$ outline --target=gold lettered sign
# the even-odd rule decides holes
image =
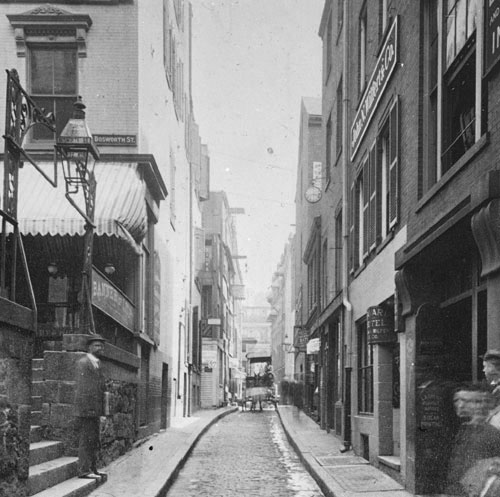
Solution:
[[[484,74],[488,74],[493,67],[497,64],[500,59],[500,0],[486,0],[485,5],[485,16],[484,53]]]
[[[368,342],[372,344],[381,343],[391,343],[397,341],[397,336],[394,327],[394,315],[391,309],[380,306],[373,306],[368,308],[367,313],[367,320]]]
[[[92,279],[92,305],[99,309],[124,327],[133,332],[135,320],[135,307],[125,294],[124,294],[108,280],[93,268]]]

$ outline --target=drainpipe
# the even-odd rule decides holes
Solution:
[[[347,337],[350,341],[347,354],[344,358],[345,362],[345,374],[344,378],[345,384],[344,419],[344,447],[343,451],[348,451],[352,444],[351,427],[351,392],[346,390],[351,388],[352,352],[352,305],[349,299],[349,239],[348,210],[349,204],[348,200],[349,192],[348,176],[350,160],[350,144],[348,128],[349,96],[348,47],[349,13],[349,0],[343,0],[343,21],[342,48],[343,52],[342,71],[342,94],[343,98],[342,107],[343,152],[342,157],[342,214],[342,227],[343,231],[342,246],[343,271],[342,278],[342,287],[344,311],[344,321],[343,346]]]

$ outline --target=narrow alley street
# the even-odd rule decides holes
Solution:
[[[205,434],[195,448],[167,495],[179,497],[254,495],[284,497],[315,497],[324,495],[307,472],[287,440],[277,414],[274,410],[265,410],[261,412],[240,412],[222,419]]]

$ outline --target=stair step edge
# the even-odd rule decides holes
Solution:
[[[33,495],[30,497],[83,497],[87,495],[97,488],[98,484],[95,480],[87,479],[72,478]]]

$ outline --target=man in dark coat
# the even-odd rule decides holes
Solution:
[[[103,351],[105,339],[99,335],[90,335],[87,343],[88,353],[76,363],[76,375],[75,410],[79,439],[79,446],[78,455],[79,459],[78,474],[80,478],[99,476],[97,469],[97,455],[100,445],[99,429],[100,425],[100,417],[104,415],[104,402],[105,380],[99,358]]]

